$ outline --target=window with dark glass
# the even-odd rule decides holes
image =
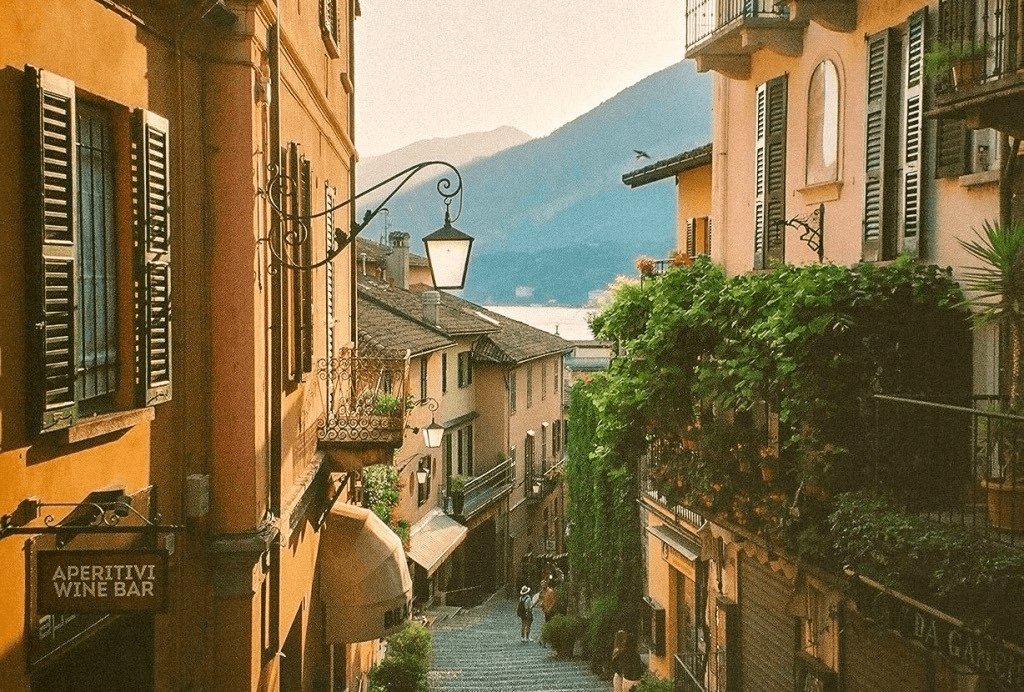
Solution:
[[[527,408],[531,407],[533,402],[533,389],[532,364],[526,366],[526,402]]]
[[[442,353],[441,358],[441,387],[442,393],[447,392],[448,361],[447,353]]]
[[[423,355],[420,360],[420,399],[426,399],[428,395],[428,355]]]
[[[459,388],[463,388],[472,384],[472,364],[470,351],[464,351],[457,354],[457,380]]]
[[[516,385],[517,375],[515,371],[512,371],[509,375],[509,408],[510,414],[516,413],[517,399]]]

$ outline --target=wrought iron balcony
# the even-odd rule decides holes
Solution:
[[[937,39],[929,50],[927,59],[935,79],[935,98],[931,116],[965,120],[970,128],[992,127],[1015,136],[1024,136],[1024,122],[1020,117],[1024,102],[1024,0],[940,0]]]
[[[355,458],[345,459],[338,458],[339,452],[375,449],[388,453],[402,445],[408,402],[405,386],[409,355],[403,351],[394,351],[373,347],[345,348],[337,357],[319,361],[316,373],[324,412],[318,419],[316,429],[319,449],[329,453],[344,466],[359,466],[382,462],[371,458],[362,462]]]
[[[456,494],[449,478],[446,505],[446,512],[467,519],[472,517],[489,506],[496,500],[506,495],[512,488],[514,476],[514,466],[510,459],[500,462],[490,469],[479,475],[465,479],[461,503],[453,499]]]
[[[685,56],[696,61],[698,71],[713,70],[733,79],[749,79],[751,55],[762,48],[787,56],[799,56],[803,49],[803,31],[808,21],[792,19],[786,2],[779,0],[685,0]]]

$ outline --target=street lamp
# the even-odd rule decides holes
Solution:
[[[426,406],[431,412],[432,416],[431,423],[423,428],[419,428],[407,426],[415,433],[422,431],[425,447],[433,449],[438,448],[441,446],[445,428],[437,423],[434,414],[439,406],[437,400],[430,397],[427,397],[409,404],[410,409],[420,406]]]
[[[443,227],[426,236],[424,240],[435,289],[462,289],[464,285],[473,238],[453,227],[450,209],[452,199],[458,196],[459,204],[454,221],[461,214],[462,176],[453,164],[443,161],[427,161],[413,165],[352,197],[316,213],[300,214],[285,210],[284,201],[299,185],[298,179],[275,171],[262,194],[267,198],[278,222],[276,230],[258,241],[267,245],[276,264],[302,271],[309,271],[325,265],[338,256],[374,218],[406,183],[420,171],[430,166],[439,165],[449,168],[457,178],[455,184],[448,176],[438,180],[436,187],[445,204],[445,219]],[[335,226],[326,255],[315,262],[311,258],[311,229],[313,220],[330,215],[365,195],[400,179],[397,185],[374,209],[366,211],[361,222],[353,222],[349,234]],[[292,228],[286,228],[290,221]]]

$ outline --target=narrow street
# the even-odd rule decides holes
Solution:
[[[586,661],[556,659],[551,648],[540,646],[537,641],[544,617],[538,610],[531,635],[533,642],[520,642],[519,621],[515,614],[515,602],[498,593],[480,606],[462,611],[450,618],[433,625],[433,665],[428,677],[432,692],[605,692],[611,689],[612,681],[603,681],[590,672]]]

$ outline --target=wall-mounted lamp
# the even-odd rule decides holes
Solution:
[[[464,287],[473,238],[453,227],[450,206],[453,198],[459,196],[459,204],[454,220],[458,219],[461,209],[462,177],[454,165],[444,161],[428,161],[415,164],[354,196],[317,213],[297,214],[288,212],[283,202],[299,184],[297,179],[275,170],[262,194],[266,197],[278,221],[275,231],[257,242],[266,242],[276,263],[297,270],[308,271],[326,265],[343,251],[412,177],[425,168],[434,165],[446,166],[456,175],[456,183],[447,177],[441,178],[435,185],[445,204],[445,221],[443,227],[423,238],[436,289],[460,289]],[[372,210],[367,210],[361,222],[353,222],[349,234],[335,226],[331,244],[324,257],[315,261],[304,261],[304,253],[308,258],[308,245],[313,220],[327,216],[366,195],[401,178],[394,189]],[[288,222],[294,225],[287,229]]]
[[[427,448],[435,449],[441,446],[445,430],[443,426],[437,424],[433,414],[437,410],[439,405],[437,401],[431,397],[427,397],[413,402],[409,405],[410,409],[420,406],[426,406],[432,413],[432,418],[430,424],[422,428],[407,426],[414,434],[418,433],[422,431],[423,435],[424,443]]]
[[[428,471],[422,467],[417,470],[416,474],[417,482],[422,485],[426,483],[428,479],[429,475]]]

